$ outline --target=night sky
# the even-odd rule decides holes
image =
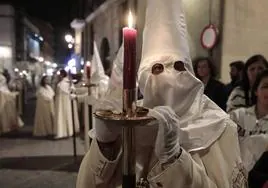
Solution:
[[[74,12],[73,8],[75,5],[76,0],[0,0],[0,2],[7,2],[12,3],[18,7],[21,8],[25,9],[26,11],[30,16],[37,17],[50,22],[55,26],[60,26],[69,27],[69,25],[74,16]]]
[[[77,0],[0,0],[0,3],[11,3],[17,8],[24,10],[29,16],[38,18],[51,23],[54,28],[55,40],[55,47],[54,45],[55,53],[55,60],[59,63],[64,63],[66,60],[66,56],[68,56],[70,52],[68,50],[67,45],[64,40],[64,34],[72,32],[70,25],[71,21],[76,17]]]

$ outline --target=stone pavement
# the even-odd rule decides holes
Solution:
[[[27,102],[24,108],[24,113],[22,118],[25,124],[25,126],[18,131],[7,134],[0,137],[0,188],[75,188],[76,178],[80,163],[84,154],[84,146],[82,140],[79,138],[76,139],[77,151],[78,158],[75,160],[73,156],[73,142],[72,138],[57,140],[53,140],[45,138],[33,138],[32,133],[36,100],[34,95],[34,91],[29,91],[27,94]]]
[[[76,177],[82,157],[84,154],[84,147],[81,140],[77,137],[77,151],[78,157],[74,161],[73,152],[72,138],[61,140],[36,139],[32,137],[27,136],[29,133],[23,136],[21,131],[17,138],[13,135],[0,138],[0,188],[59,188],[63,187],[70,188],[75,188]],[[23,129],[30,129],[27,126]]]

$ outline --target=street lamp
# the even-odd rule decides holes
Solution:
[[[72,43],[74,40],[72,35],[68,34],[66,34],[65,37],[65,41],[68,43]]]
[[[73,48],[73,44],[69,43],[68,46],[69,49],[72,49]]]

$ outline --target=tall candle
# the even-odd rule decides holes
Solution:
[[[123,31],[124,51],[124,56],[123,75],[123,88],[126,89],[135,89],[136,87],[136,43],[137,33],[136,29],[132,28],[133,22],[133,18],[130,11],[130,13],[128,18],[129,26],[124,28],[123,27]]]
[[[91,75],[91,63],[88,61],[86,65],[86,73],[87,79],[90,79]]]

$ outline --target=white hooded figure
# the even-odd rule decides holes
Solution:
[[[92,84],[96,84],[96,87],[94,87],[91,89],[92,93],[93,96],[98,99],[104,96],[106,92],[108,87],[109,77],[106,75],[105,75],[103,66],[101,60],[96,42],[94,40],[94,52],[91,63],[91,82]]]
[[[81,92],[85,90],[85,88],[79,90],[82,91],[78,93],[76,97],[77,97],[80,102],[86,102],[90,105],[91,105],[95,104],[97,100],[103,98],[106,94],[108,88],[109,82],[109,76],[105,75],[103,66],[101,60],[96,42],[94,40],[94,53],[91,62],[89,62],[91,71],[90,72],[90,83],[94,85],[90,88],[90,96],[88,96],[88,92]],[[87,78],[87,64],[85,64],[84,67],[84,73],[83,78],[86,82]]]
[[[71,95],[71,91],[74,89],[73,85],[70,81],[66,72],[67,71],[61,70],[60,72],[60,76],[61,80],[57,85],[55,101],[55,119],[54,126],[53,130],[55,138],[56,139],[64,138],[72,136],[75,132],[79,132],[79,122],[78,118],[77,101],[72,99]],[[72,101],[73,103],[73,114],[72,111]],[[73,126],[73,121],[74,123],[74,129]],[[74,122],[73,120],[72,118],[74,118]]]
[[[18,94],[18,92],[10,92],[6,82],[6,78],[0,72],[0,134],[1,134],[14,130],[18,129],[18,128],[23,126],[23,123],[18,115],[18,112],[16,106],[16,97]]]
[[[136,128],[136,180],[145,179],[148,185],[146,187],[182,188],[238,188],[247,187],[246,177],[241,160],[236,125],[229,119],[228,115],[224,112],[203,94],[203,84],[194,75],[190,58],[187,36],[187,31],[185,18],[181,0],[147,0],[146,20],[143,35],[143,42],[142,59],[139,69],[139,86],[144,97],[143,105],[150,109],[149,115],[155,117],[156,120],[148,125]],[[120,125],[108,124],[96,119],[95,135],[90,150],[84,158],[79,171],[77,182],[77,188],[110,188],[121,187],[122,179],[122,174],[121,170],[122,160]],[[107,106],[116,110],[121,103],[110,101]]]
[[[43,76],[41,80],[39,89],[36,93],[37,100],[36,105],[35,116],[33,134],[35,136],[52,136],[53,134],[53,127],[55,115],[55,110],[54,99],[55,93],[51,86],[48,84],[48,80],[47,76]]]

